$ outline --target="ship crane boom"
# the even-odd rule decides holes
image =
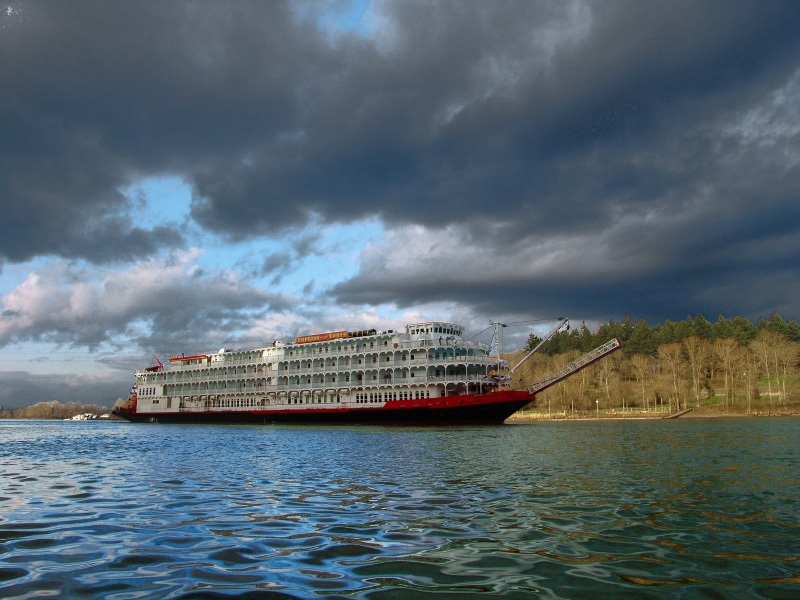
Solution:
[[[163,370],[164,365],[163,364],[160,360],[157,355],[153,354],[153,358],[156,364],[148,367],[144,370],[153,372],[155,371],[159,371]]]
[[[510,379],[511,375],[531,356],[543,346],[548,341],[560,332],[569,329],[569,319],[561,316],[558,320],[559,322],[529,353],[506,374],[505,378]]]

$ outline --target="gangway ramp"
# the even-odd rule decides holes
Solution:
[[[544,378],[527,387],[529,393],[533,395],[546,389],[562,381],[577,372],[593,363],[617,350],[621,347],[621,342],[615,338],[611,340],[580,357],[563,368],[550,374]]]

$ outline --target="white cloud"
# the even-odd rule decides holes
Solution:
[[[426,280],[442,285],[488,285],[518,281],[552,281],[564,279],[602,280],[651,268],[657,256],[621,255],[615,244],[626,235],[651,222],[654,218],[648,213],[620,218],[610,229],[546,237],[527,237],[508,246],[502,244],[502,228],[497,228],[498,239],[492,244],[480,243],[464,228],[454,225],[439,229],[431,229],[418,225],[406,226],[387,230],[385,240],[367,245],[362,253],[362,267],[359,276],[376,286],[390,282],[395,288],[401,280],[415,287]]]
[[[800,160],[800,156],[796,150],[796,142],[800,134],[800,107],[798,107],[797,98],[800,93],[800,70],[796,70],[785,83],[767,95],[762,102],[749,110],[734,123],[726,129],[726,133],[740,137],[746,147],[752,145],[761,150],[778,148],[788,167],[796,165]]]
[[[3,313],[0,322],[0,344],[15,340],[48,340],[66,344],[94,346],[117,335],[142,334],[156,316],[174,322],[176,333],[181,333],[191,324],[197,324],[209,311],[226,312],[226,319],[236,319],[237,314],[270,306],[280,308],[291,304],[294,300],[282,294],[269,292],[253,287],[238,275],[230,271],[203,272],[197,265],[201,251],[194,249],[162,258],[140,261],[121,271],[84,269],[67,262],[60,261],[38,271],[30,272],[25,280],[2,298]]]

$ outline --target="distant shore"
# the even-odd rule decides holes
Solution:
[[[742,418],[765,417],[795,417],[800,416],[800,409],[793,406],[769,412],[762,411],[744,412],[710,410],[705,408],[694,408],[682,414],[677,415],[664,411],[556,411],[547,412],[537,411],[521,411],[513,415],[506,420],[507,424],[547,421],[607,420],[647,420],[677,418],[683,419],[698,418]]]

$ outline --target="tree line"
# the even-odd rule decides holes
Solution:
[[[616,337],[622,342],[622,349],[536,396],[535,406],[540,409],[571,411],[631,409],[675,411],[687,408],[701,408],[723,412],[760,413],[793,413],[800,409],[800,326],[795,320],[787,321],[777,312],[754,323],[743,317],[728,318],[721,315],[712,323],[700,315],[677,322],[668,321],[651,326],[643,319],[634,322],[629,316],[621,322],[610,321],[592,332],[585,324],[560,333],[545,343],[524,368],[513,384],[521,386],[530,384],[546,374],[565,366],[582,354]],[[529,339],[527,348],[511,359],[511,364],[542,341],[533,334]]]
[[[79,402],[69,402],[63,404],[56,400],[48,402],[40,402],[28,407],[16,408],[8,408],[0,407],[0,419],[66,419],[79,414],[92,414],[98,416],[109,412],[109,409],[104,407],[93,404],[85,405]]]

